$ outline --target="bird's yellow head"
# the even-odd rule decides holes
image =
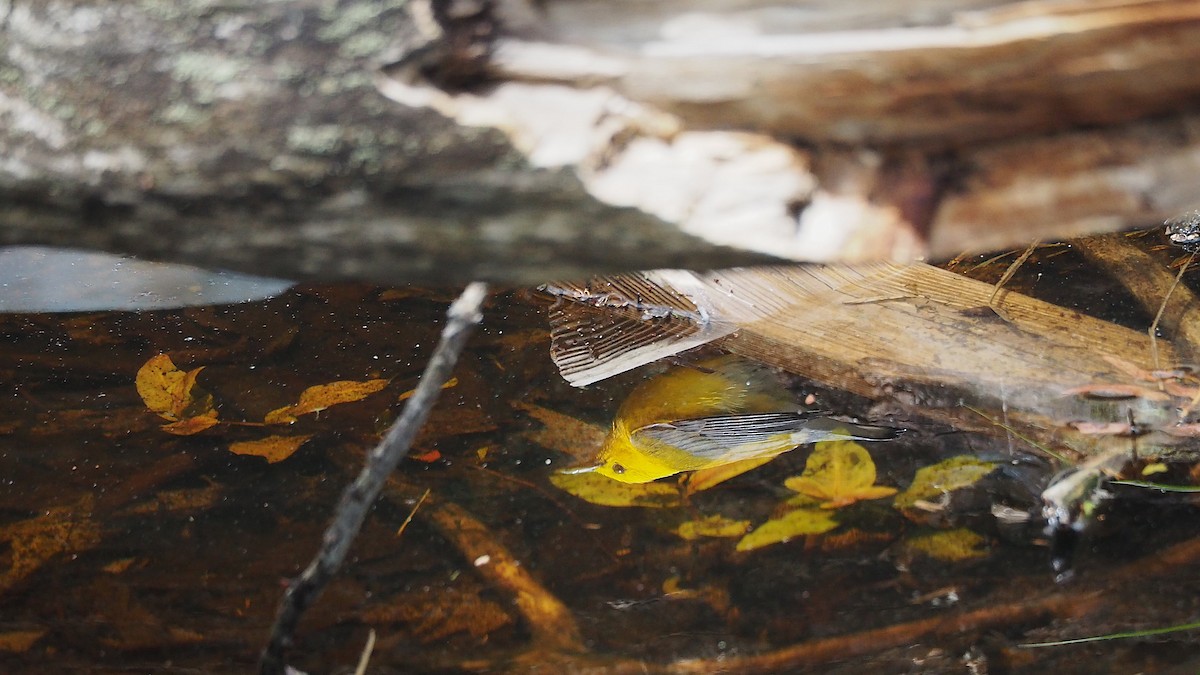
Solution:
[[[598,456],[595,472],[615,480],[626,483],[644,483],[679,473],[682,469],[660,453],[649,453],[637,446],[628,428],[619,419],[606,439],[605,444]]]

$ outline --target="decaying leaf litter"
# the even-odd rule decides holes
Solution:
[[[322,635],[299,665],[314,671],[356,660],[369,623],[379,633],[372,664],[419,659],[430,668],[471,662],[522,673],[531,663],[578,664],[581,647],[612,672],[634,667],[678,673],[720,656],[748,673],[818,663],[831,657],[889,663],[916,642],[969,646],[981,632],[1043,625],[1016,641],[1067,635],[1049,628],[1048,617],[1073,618],[1072,635],[1116,631],[1115,617],[1130,616],[1140,625],[1183,623],[1194,608],[1133,601],[1109,590],[1100,604],[1094,593],[1123,578],[1153,595],[1156,583],[1186,594],[1188,581],[1172,573],[1196,558],[1186,544],[1162,549],[1168,533],[1123,526],[1117,539],[1101,527],[1074,586],[1059,588],[1050,583],[1038,526],[999,522],[990,510],[996,502],[1034,513],[1050,465],[1014,435],[1012,456],[1003,429],[998,443],[942,426],[911,424],[897,452],[882,444],[865,445],[878,474],[870,486],[898,489],[894,495],[819,510],[841,521],[836,529],[748,551],[735,550],[747,530],[788,514],[787,478],[803,476],[812,448],[786,453],[751,472],[693,491],[669,478],[654,484],[671,489],[679,506],[651,509],[592,506],[552,485],[553,470],[576,462],[555,445],[577,454],[589,427],[603,436],[621,397],[646,375],[635,373],[605,388],[576,392],[556,382],[545,368],[540,306],[517,298],[498,298],[490,309],[509,315],[486,324],[454,387],[446,391],[449,413],[426,432],[423,448],[441,452],[442,460],[408,463],[355,550],[356,563],[301,628]],[[111,368],[68,352],[65,361],[91,364],[68,388],[46,384],[52,370],[34,349],[28,362],[7,356],[23,392],[8,405],[13,420],[30,420],[23,409],[41,412],[41,423],[16,422],[6,435],[38,451],[38,462],[12,472],[22,484],[57,484],[56,492],[4,500],[10,523],[35,524],[51,538],[59,525],[35,514],[61,504],[62,495],[109,480],[104,502],[72,511],[98,526],[63,544],[4,594],[15,618],[6,628],[12,664],[30,664],[71,643],[50,616],[81,612],[99,619],[114,663],[167,652],[178,661],[181,650],[228,645],[234,660],[251,667],[264,626],[278,596],[277,582],[310,555],[328,510],[332,490],[394,415],[422,362],[395,345],[396,326],[437,325],[440,304],[428,302],[409,317],[363,303],[345,325],[364,326],[361,335],[320,318],[328,306],[316,288],[289,298],[290,312],[308,312],[285,344],[256,341],[209,328],[204,342],[163,339],[114,354]],[[211,393],[218,424],[183,437],[159,428],[170,421],[144,403],[133,384],[138,368],[157,354],[168,354],[184,375],[202,366],[193,386]],[[391,382],[371,395],[298,415],[291,425],[258,426],[272,410],[297,405],[310,386],[376,380]],[[581,639],[558,644],[529,627],[547,624],[546,616],[515,608],[510,599],[532,591],[567,607]],[[916,492],[922,471],[964,456],[999,467],[957,489]],[[229,453],[234,443],[270,438],[274,433],[312,436],[296,453],[276,463]],[[873,412],[863,401],[798,380],[790,382],[799,400],[813,393],[819,406],[852,418]],[[1156,462],[1147,455],[1138,459],[1162,483],[1186,481],[1188,458]],[[238,579],[198,603],[189,600],[195,577],[219,585],[218,564],[240,570]],[[483,573],[502,549],[537,586]],[[96,415],[45,413],[94,410],[98,400],[128,426],[87,434]],[[1157,565],[1133,564],[1106,572],[1102,562],[1119,550],[1124,558],[1161,547]],[[993,663],[1022,663],[1022,653],[1003,643],[985,649]],[[432,492],[400,539],[394,535],[426,488]],[[67,451],[72,433],[87,439],[89,463]],[[1121,513],[1129,498],[1113,500],[1109,521],[1138,522]],[[196,327],[237,321],[217,312]],[[104,442],[113,451],[100,462],[91,450]],[[451,600],[479,614],[454,617]],[[461,541],[461,528],[472,521],[476,540]],[[421,620],[395,603],[427,609]],[[429,346],[433,329],[408,343]],[[455,627],[491,626],[484,636]],[[198,609],[185,617],[172,608],[182,604]],[[1004,593],[991,590],[990,578],[1003,579]],[[115,484],[138,484],[116,496]],[[1138,492],[1143,510],[1155,502]],[[996,427],[972,412],[979,427]],[[953,615],[955,630],[938,627]],[[1031,268],[1046,272],[1036,253]],[[34,320],[54,329],[53,317]]]

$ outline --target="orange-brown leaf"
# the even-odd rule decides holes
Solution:
[[[293,423],[298,416],[318,412],[332,406],[361,400],[385,388],[390,381],[385,379],[374,379],[366,381],[338,381],[310,387],[302,392],[297,404],[274,410],[266,415],[264,422],[268,424]]]
[[[176,435],[193,435],[211,427],[219,423],[216,410],[209,410],[203,415],[181,419],[161,426],[164,431]]]
[[[240,455],[251,455],[265,458],[270,463],[275,463],[286,459],[296,452],[300,446],[309,439],[312,435],[292,436],[282,436],[274,435],[258,440],[232,443],[229,448],[230,452]]]
[[[166,419],[174,421],[181,419],[185,416],[184,412],[198,402],[193,392],[197,376],[204,366],[185,372],[178,369],[166,353],[150,358],[138,371],[135,382],[139,394],[148,408],[153,412]]]

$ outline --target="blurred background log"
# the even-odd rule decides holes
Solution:
[[[907,260],[1147,225],[1200,205],[1200,5],[1190,0],[909,0],[887,3],[733,1],[641,3],[630,0],[448,0],[239,3],[66,0],[50,3],[0,2],[0,242],[82,247],[298,279],[455,282],[476,278],[526,282],[655,267],[724,267],[776,259],[830,261]]]

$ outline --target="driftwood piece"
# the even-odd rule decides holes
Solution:
[[[578,278],[602,270],[727,267],[775,258],[822,260],[906,259],[1157,222],[1200,204],[1194,176],[1200,173],[1198,9],[1191,0],[1026,0],[911,0],[895,3],[676,2],[449,0],[238,3],[0,2],[0,243],[70,245],[299,279],[437,280]]]

